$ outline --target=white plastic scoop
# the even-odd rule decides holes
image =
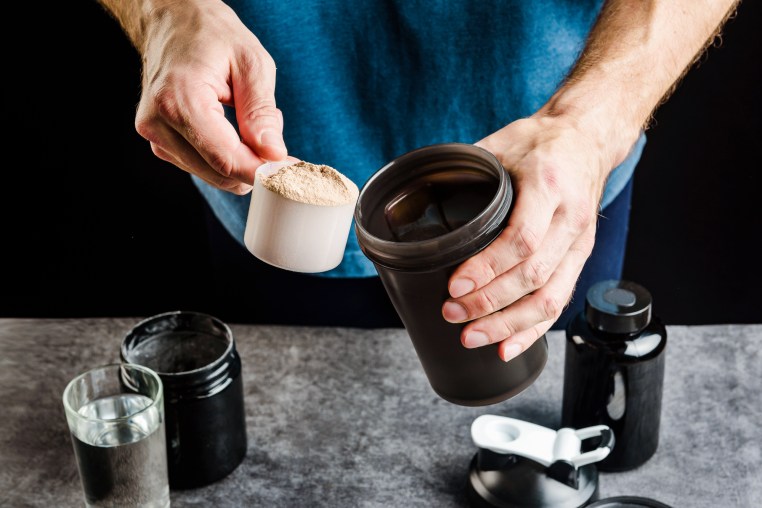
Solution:
[[[293,200],[265,188],[261,178],[274,174],[281,168],[292,165],[292,161],[269,162],[257,169],[245,230],[244,242],[248,250],[259,259],[275,267],[298,272],[313,273],[322,272],[335,268],[342,260],[352,221],[358,190],[354,187],[354,201],[336,206],[315,205]]]

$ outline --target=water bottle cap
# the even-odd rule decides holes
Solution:
[[[595,284],[587,291],[585,307],[585,315],[588,323],[593,329],[607,333],[624,334],[636,333],[648,326],[651,320],[652,312],[652,297],[648,290],[636,283],[624,280],[606,280]]]

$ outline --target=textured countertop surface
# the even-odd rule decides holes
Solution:
[[[405,331],[231,325],[243,363],[249,445],[247,458],[230,476],[208,487],[171,493],[172,507],[305,506],[350,507],[467,506],[464,494],[468,464],[476,450],[470,438],[470,423],[482,413],[516,417],[552,428],[560,427],[564,342],[560,332],[548,334],[550,360],[538,380],[523,393],[501,404],[480,408],[459,407],[439,399],[430,388]],[[762,504],[762,325],[724,325],[695,327],[669,327],[660,447],[650,461],[633,472],[600,474],[601,496],[635,495],[653,498],[677,507],[750,507]],[[64,507],[84,504],[60,397],[70,378],[93,367],[117,361],[121,338],[139,318],[50,320],[0,319],[0,507]]]

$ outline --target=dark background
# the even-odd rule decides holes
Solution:
[[[93,0],[42,7],[33,2],[22,2],[6,11],[7,26],[18,22],[21,36],[6,40],[3,105],[6,128],[3,174],[0,185],[0,316],[127,316],[148,315],[180,308],[200,310],[219,308],[220,302],[210,302],[212,284],[202,202],[186,174],[154,157],[147,143],[134,132],[133,122],[140,89],[140,60],[117,25]],[[660,107],[636,176],[631,228],[624,276],[645,285],[654,294],[656,311],[669,324],[762,322],[762,269],[757,245],[762,229],[760,106],[762,48],[760,3],[746,0],[725,28],[721,46],[712,48],[691,71],[666,105]]]

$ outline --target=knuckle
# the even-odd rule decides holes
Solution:
[[[561,195],[562,183],[562,176],[555,158],[549,149],[543,146],[539,146],[522,161],[522,166],[531,177],[532,184],[537,187],[537,190],[550,197],[557,198]]]
[[[162,149],[159,145],[151,141],[150,146],[153,154],[157,157],[163,160],[169,160],[168,155],[166,151]]]
[[[246,44],[239,47],[239,59],[238,64],[243,72],[261,74],[268,77],[274,75],[276,71],[276,65],[274,59],[256,40],[252,43]]]
[[[138,134],[145,139],[153,144],[158,143],[160,135],[159,137],[158,121],[142,113],[137,114],[135,120],[135,129]]]
[[[173,122],[177,122],[180,117],[180,109],[178,97],[171,88],[165,87],[161,87],[155,94],[153,98],[154,105],[159,115]]]
[[[571,226],[574,231],[579,232],[585,231],[594,221],[595,214],[593,210],[594,208],[589,202],[585,201],[577,202],[570,208],[570,212],[568,214],[568,219]]]
[[[524,351],[527,349],[542,336],[542,331],[539,325],[536,325],[531,327],[528,331],[528,338],[523,339],[521,344]]]
[[[281,114],[276,106],[274,94],[275,82],[275,64],[271,56],[263,51],[247,50],[242,52],[239,60],[240,72],[254,80],[251,85],[255,88],[246,95],[245,102],[236,105],[247,112],[246,120],[252,120],[258,117],[272,117],[277,120]]]
[[[461,267],[459,273],[473,280],[477,283],[477,287],[480,287],[495,279],[498,275],[498,271],[500,263],[497,258],[493,249],[497,242],[475,256],[465,261]]]
[[[560,194],[561,185],[560,185],[557,167],[550,161],[548,155],[540,155],[540,162],[541,168],[540,175],[541,181],[546,191],[552,195],[556,195]]]
[[[491,314],[499,309],[497,298],[488,290],[486,288],[476,294],[475,305],[478,311],[483,315]]]
[[[256,120],[260,122],[264,120],[278,124],[283,115],[275,105],[274,99],[270,97],[254,97],[246,107],[247,113],[247,120],[252,121]]]
[[[211,150],[208,155],[208,163],[219,174],[219,178],[226,180],[230,177],[234,170],[234,164],[230,154],[219,150]]]
[[[480,271],[483,277],[483,280],[489,281],[493,280],[498,276],[500,269],[500,262],[493,251],[485,251],[484,256],[480,265]]]
[[[537,260],[531,260],[521,264],[520,273],[523,285],[527,289],[533,290],[543,286],[548,281],[548,267],[544,262]]]
[[[144,139],[152,143],[159,143],[161,140],[161,120],[148,112],[146,107],[141,103],[135,116],[135,131]]]
[[[539,247],[539,239],[536,233],[527,226],[520,226],[516,231],[513,240],[513,247],[518,256],[523,259],[532,255]]]
[[[512,336],[518,332],[516,325],[508,317],[504,317],[499,320],[500,333],[503,338],[507,338]]]
[[[540,302],[541,306],[541,313],[542,321],[553,320],[557,318],[561,314],[562,306],[557,298],[553,295],[543,295]]]
[[[588,257],[592,252],[594,246],[595,240],[594,234],[589,235],[583,235],[576,241],[574,246],[569,250],[576,250],[581,253]]]

